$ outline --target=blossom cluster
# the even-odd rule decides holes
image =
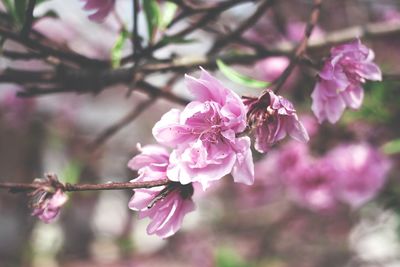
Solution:
[[[128,164],[131,169],[138,170],[139,177],[133,181],[152,181],[164,178],[168,178],[171,182],[167,186],[148,189],[137,189],[129,204],[130,208],[140,212],[140,218],[148,217],[152,220],[147,229],[148,234],[156,234],[164,238],[173,234],[179,229],[184,215],[194,209],[194,204],[191,198],[195,190],[205,190],[226,175],[231,174],[234,182],[250,185],[254,183],[254,166],[252,154],[250,137],[246,135],[249,128],[255,128],[256,140],[255,148],[261,152],[267,151],[269,146],[280,140],[287,134],[301,141],[308,141],[307,132],[298,119],[294,107],[287,99],[276,95],[271,90],[266,90],[262,97],[241,99],[237,94],[223,86],[218,80],[202,68],[200,79],[187,75],[185,79],[187,88],[195,98],[183,110],[171,109],[156,123],[152,131],[155,138],[160,144],[172,149],[171,154],[162,146],[149,146],[139,147],[141,153],[133,158]]]
[[[313,156],[307,145],[296,142],[289,142],[277,151],[273,151],[264,159],[256,163],[255,174],[257,181],[254,186],[258,188],[249,193],[249,189],[242,189],[241,195],[246,196],[246,201],[252,205],[264,203],[269,200],[264,194],[269,193],[269,198],[276,197],[276,193],[282,196],[282,190],[287,192],[289,196],[296,204],[316,212],[334,212],[342,203],[354,208],[359,208],[373,198],[385,184],[391,163],[379,150],[366,143],[355,143],[341,144],[321,156]],[[248,197],[251,192],[251,198]]]
[[[37,184],[41,186],[36,190],[31,193],[32,198],[31,201],[32,215],[37,217],[41,220],[46,223],[50,223],[54,221],[58,216],[60,212],[61,208],[67,201],[68,197],[61,188],[57,188],[60,184],[56,175],[54,174],[47,174],[45,179],[41,179],[35,180],[36,185]]]
[[[187,89],[195,98],[182,109],[172,109],[164,114],[152,129],[152,133],[159,145],[138,146],[139,154],[132,158],[127,165],[131,169],[137,171],[138,175],[132,182],[150,182],[169,179],[168,185],[136,189],[129,203],[129,208],[139,212],[139,218],[149,217],[151,221],[147,228],[147,232],[165,238],[175,234],[181,226],[185,215],[195,209],[193,194],[200,190],[205,191],[227,175],[231,175],[234,182],[252,186],[256,177],[262,176],[257,182],[266,185],[274,184],[270,177],[280,178],[278,183],[284,184],[293,199],[301,205],[316,211],[332,210],[340,203],[346,203],[353,207],[358,207],[371,199],[384,184],[389,165],[389,161],[373,148],[365,144],[342,145],[320,158],[313,157],[305,144],[310,139],[306,129],[300,120],[292,103],[268,88],[258,97],[245,97],[241,98],[202,68],[200,78],[185,75],[185,82]],[[313,101],[312,108],[320,123],[327,118],[331,123],[338,120],[346,105],[355,108],[361,105],[363,92],[361,85],[366,80],[381,80],[381,74],[378,66],[371,62],[373,57],[372,51],[357,41],[333,48],[330,56],[319,75],[319,80],[312,95]],[[53,185],[56,190],[53,194],[45,190],[41,194],[32,214],[47,222],[54,220],[60,209],[67,199],[62,190]],[[261,153],[270,152],[270,147],[288,135],[298,142],[282,148],[279,154],[273,152],[266,158],[274,163],[257,162],[256,175],[251,146],[250,133],[254,133],[254,149]],[[269,181],[265,182],[263,175],[264,166],[268,166]],[[313,135],[315,130],[309,131]]]
[[[84,2],[84,10],[90,11],[92,13],[87,17],[92,20],[97,22],[101,22],[102,21],[114,10],[115,2],[117,0],[80,0]]]
[[[346,107],[357,109],[361,106],[363,99],[364,93],[362,85],[366,80],[379,81],[383,78],[378,66],[372,62],[374,55],[373,51],[362,44],[360,40],[356,39],[355,41],[345,44],[337,46],[332,48],[330,57],[326,60],[322,70],[318,73],[319,79],[311,96],[313,101],[312,104],[312,109],[320,123],[327,119],[330,123],[336,123],[340,118]]]

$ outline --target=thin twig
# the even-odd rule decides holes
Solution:
[[[58,48],[54,48],[43,44],[37,41],[30,38],[24,37],[3,26],[0,26],[0,35],[6,38],[10,39],[23,45],[28,48],[41,53],[45,56],[53,56],[67,61],[71,61],[88,67],[97,68],[102,68],[107,67],[111,64],[106,61],[88,58],[80,54],[72,52],[68,52],[61,50]]]
[[[150,98],[143,101],[136,106],[128,113],[121,119],[107,128],[101,133],[98,136],[89,146],[90,151],[94,151],[103,144],[110,138],[123,128],[133,121],[158,99],[160,95],[155,95]],[[164,88],[160,89],[164,92],[170,92],[174,83],[180,78],[180,75],[175,75],[169,80]]]
[[[137,55],[139,50],[140,43],[138,31],[138,20],[139,4],[138,0],[133,0],[133,33],[132,37],[133,55],[134,58],[137,58],[133,65],[132,70],[132,81],[129,86],[128,91],[126,96],[129,97],[132,93],[135,87],[136,87],[136,83],[138,78],[137,69],[139,65],[140,59]]]
[[[210,54],[214,54],[233,40],[242,35],[245,31],[251,27],[264,15],[268,8],[272,6],[274,4],[275,0],[263,0],[262,4],[258,7],[256,11],[248,18],[244,21],[234,30],[227,35],[222,37],[215,42],[213,46],[208,53],[210,56]]]
[[[306,27],[303,38],[295,50],[293,58],[288,66],[281,75],[274,83],[274,90],[276,94],[279,91],[299,61],[306,50],[308,41],[317,22],[319,17],[321,8],[322,0],[313,0],[313,5],[309,20]]]
[[[157,181],[135,182],[111,182],[103,184],[65,184],[62,189],[67,192],[85,191],[108,190],[120,190],[129,189],[148,188],[166,185],[171,182],[170,180],[165,178],[166,179],[155,180]],[[27,183],[18,183],[4,182],[0,182],[0,189],[6,189],[12,192],[23,192],[35,190],[44,186],[39,183],[34,182],[29,184]]]
[[[121,119],[112,125],[107,128],[101,133],[100,133],[94,141],[89,145],[89,149],[93,151],[95,150],[121,129],[134,120],[144,111],[156,101],[156,98],[150,98],[140,103],[136,106],[127,114]]]

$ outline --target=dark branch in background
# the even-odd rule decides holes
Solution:
[[[82,55],[75,53],[71,51],[64,51],[57,48],[45,45],[31,38],[23,37],[19,34],[14,32],[9,29],[4,27],[5,26],[0,26],[0,35],[6,38],[14,41],[24,46],[29,49],[36,51],[40,51],[44,57],[54,57],[58,59],[88,67],[95,68],[105,68],[110,66],[110,62],[94,59],[88,58]]]
[[[26,86],[26,90],[20,93],[21,96],[34,96],[46,94],[65,92],[88,93],[98,92],[107,87],[118,84],[130,84],[132,73],[128,68],[116,69],[74,69],[64,66],[60,66],[52,72],[46,72],[13,70],[7,69],[0,74],[0,82],[13,82]],[[239,54],[229,53],[223,55],[191,57],[185,57],[144,64],[140,65],[136,71],[144,75],[153,73],[172,72],[188,72],[196,68],[200,65],[212,70],[216,68],[215,60],[219,58],[228,64],[241,64],[245,65],[250,64],[258,60],[269,56],[284,55],[288,56],[294,52],[294,47],[292,43],[285,42],[274,48],[267,49],[260,47],[255,48],[253,52],[248,52]],[[322,38],[312,40],[307,47],[308,54],[313,54],[334,44],[346,42],[352,40],[356,37],[372,39],[385,36],[397,36],[400,32],[400,25],[395,25],[388,23],[373,23],[362,27],[352,27],[331,33]],[[42,53],[41,49],[31,54],[26,54],[18,52],[4,51],[3,55],[12,59],[27,58],[35,58],[39,56],[37,53]],[[160,97],[164,97],[175,102],[184,104],[189,101],[167,92],[168,93],[160,93]],[[158,89],[146,82],[140,82],[139,84],[146,89],[150,88],[148,94],[157,94]],[[47,84],[52,83],[56,88],[52,89],[40,90],[41,83]],[[36,89],[28,86],[33,83],[37,83]],[[297,62],[309,64],[302,58]]]
[[[288,42],[279,42],[276,47],[268,48],[244,39],[241,35],[259,20],[269,7],[274,4],[275,0],[261,0],[258,9],[228,34],[217,39],[209,53],[205,55],[193,57],[185,56],[160,60],[153,57],[153,52],[169,44],[162,38],[155,44],[142,48],[138,31],[138,0],[132,0],[134,4],[133,15],[132,54],[124,59],[122,63],[134,63],[132,67],[112,69],[109,61],[91,59],[64,48],[59,47],[43,36],[33,30],[25,37],[12,31],[13,27],[3,25],[11,22],[7,20],[0,23],[0,35],[13,40],[25,46],[29,52],[3,51],[2,56],[15,60],[38,59],[51,62],[54,67],[53,71],[33,71],[6,69],[0,75],[0,82],[13,82],[24,86],[24,91],[18,92],[19,96],[30,97],[59,93],[98,93],[117,84],[123,84],[128,86],[130,90],[136,89],[148,95],[149,99],[143,101],[118,121],[107,128],[97,137],[91,145],[92,150],[97,148],[117,132],[136,118],[159,98],[165,99],[183,105],[190,101],[170,92],[175,82],[174,80],[162,89],[146,81],[147,74],[173,72],[177,78],[182,73],[191,71],[201,66],[211,70],[216,69],[216,59],[220,59],[229,64],[238,64],[247,65],[265,57],[284,55],[292,58],[291,63],[278,80],[274,84],[276,91],[280,89],[296,65],[302,64],[313,67],[319,64],[304,56],[306,48],[309,56],[331,45],[352,40],[356,36],[371,38],[393,35],[400,33],[400,26],[387,23],[375,23],[360,27],[353,27],[328,34],[320,39],[308,41],[314,26],[318,19],[321,6],[321,1],[314,0],[313,8],[302,40],[298,45]],[[185,0],[173,0],[180,6],[181,11],[170,24],[168,28],[185,18],[192,20],[192,24],[173,34],[163,37],[168,38],[185,38],[189,34],[198,29],[203,29],[224,12],[230,8],[245,2],[257,2],[257,0],[235,0],[197,5]],[[234,53],[236,50],[219,53],[222,48],[233,42],[247,47],[246,52]],[[29,20],[26,18],[24,27],[30,29]]]
[[[101,133],[98,136],[89,146],[89,149],[92,151],[96,150],[100,146],[111,137],[138,117],[144,111],[155,102],[159,97],[159,95],[155,95],[148,99],[143,101],[136,106],[128,113],[121,119],[112,125],[107,128]],[[162,90],[163,92],[167,92],[171,91],[173,84],[179,79],[179,75],[176,75],[170,79]]]
[[[237,28],[227,35],[219,39],[215,42],[213,46],[210,50],[208,54],[214,54],[233,40],[241,36],[244,32],[255,24],[266,12],[268,8],[272,6],[275,2],[275,0],[263,0],[262,4],[258,7],[254,14],[240,24]]]
[[[137,0],[133,0],[133,33],[132,37],[133,53],[134,57],[137,53],[138,49],[140,46],[140,41],[138,31],[138,19],[139,5],[139,1]]]
[[[102,132],[89,146],[89,149],[92,151],[99,147],[101,145],[112,136],[135,119],[144,111],[156,101],[156,98],[151,98],[142,102],[137,105],[127,114],[120,120],[115,123]]]
[[[33,14],[34,8],[36,4],[36,0],[29,0],[25,14],[25,20],[23,26],[21,30],[21,35],[22,37],[26,37],[28,36],[32,26],[33,20]]]
[[[64,184],[60,183],[61,190],[68,192],[85,191],[108,190],[122,190],[129,189],[148,188],[166,185],[170,183],[171,181],[167,179],[161,179],[156,181],[136,182],[111,182],[103,184]],[[32,191],[41,188],[43,188],[43,184],[34,182],[29,184],[25,183],[20,183],[0,182],[0,189],[6,189],[13,193]]]
[[[232,0],[223,2],[222,2],[212,8],[203,9],[202,13],[204,13],[203,17],[198,20],[194,23],[190,25],[182,30],[174,34],[170,35],[167,35],[163,38],[169,39],[177,39],[182,38],[196,30],[206,25],[210,22],[218,17],[221,13],[234,6],[240,3],[248,2],[253,1],[258,1],[256,0]],[[122,59],[121,62],[123,64],[127,63],[133,60],[137,60],[139,58],[151,56],[153,52],[169,44],[162,38],[162,39],[153,45],[147,47],[143,49],[140,54],[136,57],[132,54]],[[172,25],[170,24],[168,28]]]
[[[133,53],[133,57],[137,59],[136,60],[133,65],[132,70],[132,81],[129,86],[128,92],[127,93],[127,97],[129,97],[135,88],[137,80],[138,75],[137,74],[137,69],[140,62],[140,58],[137,55],[139,50],[140,42],[138,31],[138,19],[139,5],[139,1],[137,0],[133,0],[133,32],[132,39]]]
[[[294,52],[294,55],[288,67],[284,71],[280,77],[275,81],[273,85],[275,93],[279,91],[287,79],[306,51],[308,41],[317,22],[319,17],[322,3],[322,0],[313,0],[313,6],[310,17],[305,30],[303,38]]]

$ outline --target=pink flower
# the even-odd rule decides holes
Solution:
[[[241,208],[246,207],[255,207],[264,205],[269,203],[277,199],[282,196],[282,188],[283,190],[281,179],[282,170],[277,162],[280,158],[280,150],[278,151],[273,151],[269,152],[267,156],[260,160],[255,163],[255,183],[251,186],[240,185],[235,187],[236,191],[238,195],[236,198],[237,202],[237,206]]]
[[[255,124],[256,130],[256,136],[255,149],[258,151],[263,153],[268,151],[271,145],[284,138],[288,134],[296,140],[303,142],[307,142],[309,138],[306,130],[299,120],[293,105],[290,101],[280,96],[275,95],[270,89],[267,93],[258,99],[249,99],[245,100],[246,105],[248,105],[250,119],[252,124]]]
[[[57,217],[60,212],[61,208],[66,202],[68,199],[67,195],[59,188],[55,193],[52,194],[48,192],[41,192],[39,199],[35,205],[33,206],[33,210],[32,215],[37,217],[41,220],[46,223],[50,223],[54,221]]]
[[[296,42],[300,42],[301,40],[304,36],[304,32],[307,24],[303,22],[298,21],[294,21],[287,24],[286,30],[287,36],[286,36],[288,40]],[[310,41],[324,37],[325,33],[321,28],[316,25],[310,37]]]
[[[364,93],[361,84],[368,80],[378,81],[382,79],[381,71],[377,65],[372,62],[374,55],[372,51],[365,46],[358,39],[350,43],[345,44],[332,48],[330,58],[326,61],[322,70],[319,74],[319,79],[311,96],[313,100],[312,109],[320,123],[327,119],[329,122],[334,123],[338,121],[344,110],[347,106],[351,108],[356,109],[360,107],[362,103]]]
[[[34,29],[58,44],[66,44],[72,40],[79,37],[76,29],[67,23],[59,19],[51,17],[44,17],[34,22],[33,28]]]
[[[334,149],[326,156],[332,167],[332,176],[336,177],[335,185],[337,194],[339,199],[355,208],[359,207],[368,201],[372,199],[383,186],[386,180],[387,175],[390,168],[390,164],[389,160],[376,150],[369,145],[365,144],[350,144],[348,145],[342,145]]]
[[[320,159],[316,160],[309,158],[308,162],[293,170],[289,170],[292,174],[289,179],[286,180],[286,184],[291,197],[300,205],[317,212],[324,212],[333,210],[336,206],[338,202],[337,201],[334,189],[334,185],[335,181],[334,177],[330,175],[331,169],[331,163]]]
[[[289,65],[290,61],[287,57],[281,56],[276,56],[274,57],[269,57],[261,60],[257,62],[256,67],[256,68],[261,74],[263,79],[267,81],[273,81],[277,79],[283,72],[287,67]]]
[[[85,4],[83,8],[86,10],[93,11],[93,12],[90,16],[89,14],[89,19],[94,20],[92,21],[100,22],[104,20],[114,8],[115,2],[115,0],[80,0],[86,3]]]
[[[0,95],[0,113],[4,114],[4,118],[9,125],[15,128],[19,128],[29,122],[32,117],[36,104],[34,99],[27,99],[21,98],[16,96],[16,91],[22,89],[18,86],[11,85],[6,89],[13,89],[13,91],[6,91],[4,94]]]
[[[169,237],[178,231],[181,226],[184,217],[188,212],[193,211],[195,207],[191,197],[193,193],[193,188],[192,184],[182,185],[174,182],[164,187],[163,186],[146,189],[138,189],[134,190],[134,194],[129,203],[129,208],[139,212],[139,219],[148,217],[152,220],[147,228],[147,234],[155,234],[163,238]],[[142,152],[129,161],[128,165],[131,169],[138,170],[139,177],[132,181],[151,181],[167,178],[167,172],[169,154],[164,148],[157,146],[146,146],[142,148],[138,147]]]
[[[247,184],[252,184],[254,180],[254,168],[249,137],[237,137],[246,127],[246,111],[241,99],[233,92],[226,88],[206,71],[202,69],[201,75],[199,79],[186,75],[186,84],[191,93],[196,96],[196,100],[189,103],[183,111],[173,109],[166,113],[153,128],[153,134],[157,141],[174,149],[171,154],[167,174],[170,180],[186,184],[193,182],[200,182],[205,190],[211,182],[218,180],[231,172],[235,182]]]

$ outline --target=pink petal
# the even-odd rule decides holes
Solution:
[[[171,109],[170,111],[164,114],[160,120],[154,126],[152,132],[156,140],[160,143],[171,147],[175,147],[180,144],[184,143],[193,138],[189,131],[186,127],[179,124],[179,121],[181,112],[177,109]]]
[[[235,183],[242,183],[248,185],[252,185],[254,182],[254,164],[250,147],[251,146],[251,142],[249,137],[242,137],[237,140],[235,148],[238,152],[236,154],[236,161],[234,167],[233,165],[232,174]]]

